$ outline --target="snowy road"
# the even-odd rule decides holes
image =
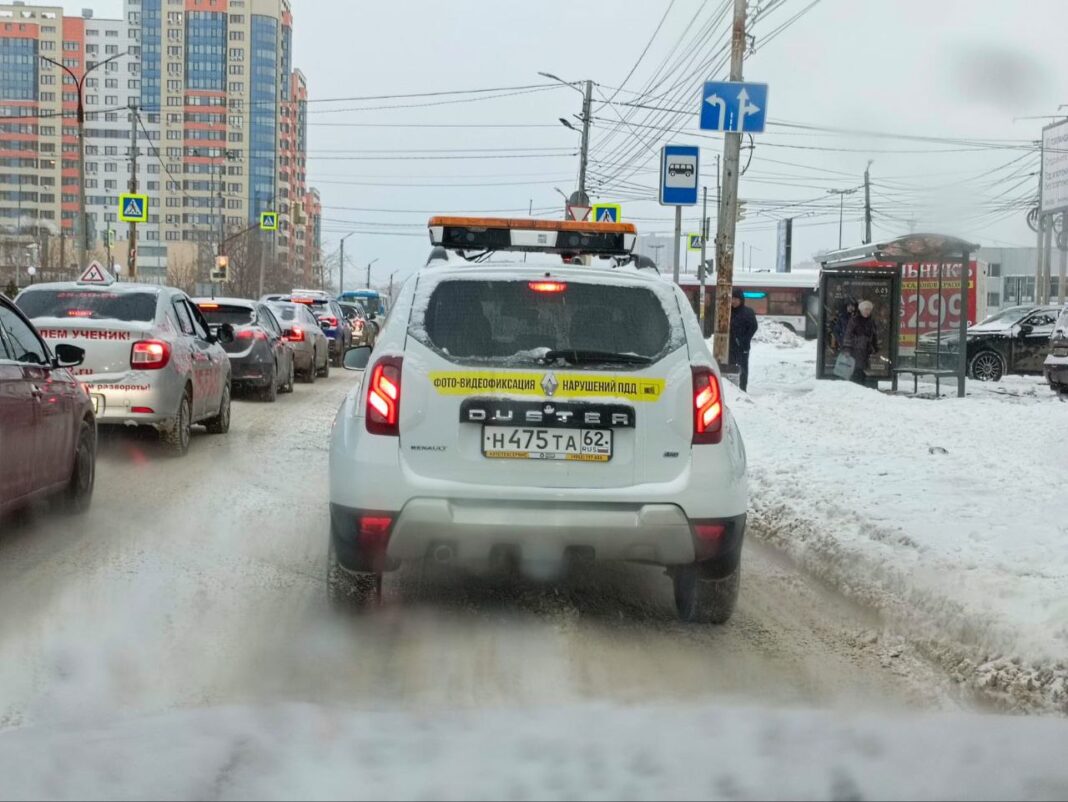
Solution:
[[[166,460],[150,440],[127,435],[109,436],[101,455],[96,503],[82,522],[48,515],[6,525],[0,541],[0,712],[7,724],[35,723],[103,713],[144,713],[199,706],[270,701],[307,701],[368,708],[525,705],[573,700],[730,700],[874,708],[953,707],[948,686],[898,643],[879,635],[879,623],[822,591],[766,547],[749,543],[739,614],[721,630],[677,625],[667,579],[658,570],[627,566],[596,568],[555,588],[446,575],[421,583],[410,574],[388,580],[386,608],[368,620],[340,620],[325,607],[323,577],[327,526],[326,445],[331,418],[353,379],[336,371],[329,381],[305,387],[273,406],[243,400],[236,407],[229,437],[196,436],[187,460]]]

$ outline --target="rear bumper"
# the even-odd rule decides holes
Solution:
[[[99,378],[87,386],[90,396],[98,396],[102,399],[96,416],[98,425],[147,425],[158,426],[170,423],[176,415],[185,383],[178,377],[162,373],[153,374],[150,381],[146,380],[147,373],[135,373],[121,382],[111,383],[100,382]]]
[[[1051,384],[1068,385],[1068,358],[1051,356],[1047,358],[1044,368],[1044,373],[1046,378]]]
[[[269,353],[262,354],[255,352],[237,357],[230,357],[232,376],[231,380],[233,384],[263,385],[268,383],[274,368],[273,356]]]
[[[444,549],[452,563],[475,567],[491,566],[506,555],[518,563],[564,564],[571,557],[601,561],[627,561],[671,567],[706,562],[716,575],[729,575],[739,563],[746,515],[717,521],[724,526],[723,535],[714,542],[697,540],[683,509],[673,504],[569,503],[547,505],[490,499],[462,499],[416,498],[408,502],[396,517],[384,554],[364,545],[357,534],[359,511],[331,504],[332,541],[342,567],[354,572],[395,569],[402,563],[431,557]]]

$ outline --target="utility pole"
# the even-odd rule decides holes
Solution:
[[[717,235],[717,259],[716,334],[714,342],[714,355],[719,364],[727,364],[729,359],[729,339],[737,213],[740,149],[742,137],[741,132],[726,132],[724,148],[723,200],[720,230]],[[747,0],[734,0],[734,7],[731,50],[730,81],[743,81],[744,54],[746,45],[746,12]]]
[[[130,167],[129,190],[130,194],[136,194],[138,187],[138,161],[137,130],[139,118],[138,113],[138,107],[136,103],[129,104],[131,127],[130,152]],[[137,232],[137,225],[134,221],[129,224],[128,241],[128,267],[127,274],[130,282],[137,282],[137,249],[138,245]]]
[[[1062,212],[1062,231],[1058,243],[1060,254],[1058,276],[1059,274],[1058,289],[1058,304],[1063,307],[1066,302],[1066,273],[1068,273],[1068,248],[1064,247],[1068,245],[1068,212]]]
[[[840,221],[839,230],[838,249],[841,250],[843,246],[844,203],[844,197],[855,193],[857,189],[841,190],[833,190],[828,190],[828,194],[837,194],[840,198]],[[870,237],[870,228],[869,235]]]
[[[706,316],[705,312],[706,300],[706,275],[707,241],[709,233],[708,200],[708,187],[703,186],[703,202],[700,261],[698,270],[699,286],[699,309],[698,314],[702,332],[702,336],[705,336],[705,322]]]
[[[586,80],[585,87],[582,120],[583,122],[579,182],[579,191],[587,198],[586,181],[588,160],[589,138],[591,118],[591,109],[593,85],[593,80]]]
[[[367,274],[366,272],[367,280],[366,286],[369,290],[371,287],[371,267],[380,259],[376,258],[370,262],[367,266]]]
[[[869,160],[864,175],[865,201],[865,237],[864,244],[869,244],[872,240],[872,215],[870,185],[870,167],[873,161]]]
[[[340,243],[340,263],[339,286],[339,295],[344,292],[345,251],[345,241],[356,233],[353,232],[341,238]]]

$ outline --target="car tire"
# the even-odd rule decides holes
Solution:
[[[311,384],[315,383],[318,373],[318,352],[314,350],[308,371],[305,374],[303,378],[304,383]]]
[[[94,428],[89,421],[82,421],[77,442],[71,478],[64,492],[65,510],[71,514],[80,514],[86,512],[90,506],[95,484],[96,441]]]
[[[330,374],[331,364],[331,357],[328,353],[321,370],[319,370],[318,375],[321,378],[329,378]]]
[[[993,351],[983,350],[973,356],[969,364],[969,374],[973,380],[987,382],[999,382],[1005,373],[1005,363],[1003,358]]]
[[[677,610],[680,620],[686,623],[703,623],[721,625],[729,621],[735,609],[740,589],[741,566],[739,566],[727,577],[719,579],[705,578],[701,564],[693,564],[676,570],[673,575],[674,593]]]
[[[281,392],[285,394],[290,394],[294,392],[295,378],[295,362],[291,357],[289,364],[288,374],[286,383],[281,387]]]
[[[263,402],[268,403],[272,403],[276,402],[278,393],[278,383],[277,368],[271,372],[268,383],[260,390],[260,397]]]
[[[328,555],[327,578],[327,597],[332,608],[340,610],[365,608],[378,599],[381,580],[381,575],[347,572],[339,563],[333,544],[331,544]]]
[[[232,407],[232,393],[229,381],[224,387],[218,415],[206,421],[205,425],[209,434],[218,435],[227,434],[230,428]]]
[[[167,427],[161,430],[160,435],[161,442],[166,452],[173,457],[183,457],[188,453],[191,437],[192,415],[192,397],[191,390],[187,387],[181,399],[176,417]]]

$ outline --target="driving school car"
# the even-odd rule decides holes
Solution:
[[[216,338],[197,308],[181,290],[153,285],[118,283],[96,263],[76,282],[41,284],[25,289],[15,301],[49,344],[65,342],[85,349],[85,361],[73,371],[90,396],[99,426],[120,425],[150,426],[158,430],[165,448],[178,457],[188,452],[192,424],[203,423],[211,433],[224,434],[230,425],[231,370],[228,358],[220,343],[233,338],[233,328],[224,325]]]
[[[436,218],[430,223],[433,245],[462,252],[525,251],[528,262],[433,260],[404,286],[373,352],[356,348],[345,357],[346,368],[365,368],[363,381],[347,398],[336,418],[331,445],[331,540],[328,588],[334,601],[368,598],[384,574],[409,562],[431,561],[477,567],[508,564],[537,576],[551,576],[575,559],[630,561],[664,566],[673,579],[677,609],[683,620],[723,623],[731,616],[738,593],[741,549],[747,510],[746,458],[741,434],[723,396],[719,372],[690,306],[676,286],[630,263],[634,226],[549,221]],[[590,266],[570,264],[582,255],[613,257]]]

